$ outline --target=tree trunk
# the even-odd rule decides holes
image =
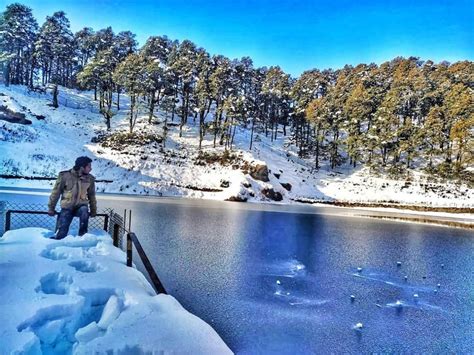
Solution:
[[[227,114],[224,120],[224,129],[222,131],[220,139],[219,144],[222,145],[224,144],[224,140],[226,136],[228,127],[227,126],[228,121],[228,117]]]
[[[173,105],[172,111],[172,115],[171,119],[173,123],[174,120],[175,111],[176,105],[177,96],[178,94],[177,85],[176,83],[174,94]]]
[[[132,94],[130,98],[131,99],[130,104],[130,113],[129,124],[130,134],[134,133],[133,132],[133,128],[134,124],[133,123],[135,103],[135,95]]]
[[[182,104],[182,109],[180,126],[179,133],[179,137],[182,137],[182,129],[185,123],[187,123],[188,107],[189,98],[189,94],[186,90],[186,92],[183,99],[184,99],[183,103]]]
[[[29,80],[30,80],[29,84],[30,88],[33,88],[33,82],[34,72],[35,62],[33,58],[31,64],[30,73]]]
[[[150,94],[150,101],[149,114],[149,118],[148,123],[152,124],[152,119],[153,117],[156,100],[155,99],[155,91],[152,91]]]
[[[315,161],[315,169],[318,170],[319,170],[319,136],[320,126],[319,124],[316,130],[316,144]]]
[[[230,150],[232,150],[232,147],[236,131],[237,125],[235,125],[233,126],[233,130],[232,137],[230,143]]]
[[[20,82],[20,68],[21,70],[20,61],[21,50],[19,49],[17,50],[16,67],[16,71],[15,84],[19,84]]]
[[[204,136],[204,125],[205,115],[204,111],[201,110],[199,114],[199,132],[200,136],[199,141],[199,150],[201,150],[203,138]]]
[[[53,88],[53,99],[52,106],[55,108],[59,107],[58,106],[58,86],[55,84]]]
[[[120,91],[121,91],[119,87],[117,87],[117,110],[120,110]]]
[[[166,147],[167,131],[168,131],[167,122],[167,116],[165,112],[165,117],[163,129],[163,147]]]
[[[254,130],[255,122],[255,118],[252,118],[251,134],[251,136],[249,150],[252,150],[253,138]]]
[[[214,134],[213,145],[214,149],[216,147],[216,143],[218,128],[218,118],[221,114],[219,107],[218,101],[216,104],[216,112],[218,112],[218,114],[215,114],[214,119],[214,128],[213,126]]]
[[[10,84],[10,71],[11,65],[9,60],[6,65],[5,74],[5,85],[7,88]]]

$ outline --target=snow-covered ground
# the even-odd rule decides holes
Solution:
[[[7,232],[0,240],[0,320],[0,354],[146,354],[169,354],[228,354],[230,350],[211,326],[185,310],[173,296],[156,294],[143,275],[138,270],[125,266],[126,254],[113,246],[110,236],[104,233],[87,234],[80,238],[69,236],[60,241],[49,239],[54,234],[46,229],[26,228]]]
[[[13,86],[6,88],[2,86],[0,90],[0,104],[18,112],[23,112],[33,124],[23,125],[0,121],[0,174],[30,176],[56,176],[59,171],[71,168],[78,155],[88,155],[94,159],[93,172],[98,179],[113,180],[109,183],[98,183],[98,191],[148,195],[175,196],[222,200],[237,196],[252,202],[267,202],[272,201],[261,192],[265,189],[271,189],[282,194],[282,203],[296,203],[295,200],[317,200],[349,202],[407,204],[440,207],[474,207],[474,190],[465,184],[443,181],[435,181],[419,171],[411,171],[410,178],[400,180],[371,176],[366,168],[342,168],[332,171],[325,166],[318,172],[313,171],[311,161],[299,159],[291,149],[285,148],[286,139],[281,133],[276,142],[272,142],[262,134],[258,134],[253,149],[249,151],[250,131],[243,128],[238,129],[235,136],[233,151],[237,159],[224,167],[220,163],[197,165],[199,128],[190,118],[180,139],[178,126],[170,126],[166,147],[162,149],[159,143],[139,144],[118,150],[90,141],[95,137],[106,132],[102,116],[98,114],[97,105],[92,99],[93,93],[60,88],[60,108],[54,109],[48,105],[51,100],[49,95],[29,94],[23,86]],[[162,135],[163,113],[158,112],[153,124],[148,124],[147,113],[143,112],[134,131]],[[121,100],[122,110],[112,118],[112,132],[128,132],[127,99],[123,94]],[[52,187],[53,181],[20,180],[0,179],[0,185],[5,186],[48,188]],[[263,182],[250,176],[244,166],[254,166],[264,163],[269,167],[269,182]],[[213,137],[209,133],[203,143],[203,152],[223,154],[223,147],[213,148]],[[45,116],[41,121],[35,115]]]

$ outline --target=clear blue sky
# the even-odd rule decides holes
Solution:
[[[136,34],[141,46],[150,35],[167,35],[172,39],[188,39],[205,48],[212,54],[222,54],[231,58],[250,56],[256,66],[280,65],[285,71],[297,76],[305,70],[313,68],[340,68],[345,64],[380,63],[398,56],[418,56],[424,59],[455,61],[474,58],[474,0],[450,0],[446,1],[426,0],[371,1],[359,0],[293,0],[184,0],[180,1],[158,0],[153,1],[75,0],[16,0],[30,7],[41,26],[46,16],[58,10],[64,10],[71,22],[72,31],[76,31],[85,26],[91,27],[95,30],[110,26],[117,32],[128,29]],[[11,1],[0,0],[3,9]]]

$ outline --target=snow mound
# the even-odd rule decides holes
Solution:
[[[69,236],[60,241],[52,240],[50,231],[38,228],[26,228],[7,232],[0,240],[0,296],[2,300],[0,307],[1,353],[53,354],[132,353],[162,353],[225,354],[231,352],[212,327],[183,308],[176,299],[168,295],[156,295],[144,275],[134,268],[125,266],[126,254],[113,246],[110,236],[87,234],[82,237]]]

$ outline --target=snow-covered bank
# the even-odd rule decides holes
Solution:
[[[60,241],[49,239],[53,232],[38,228],[27,228],[8,232],[0,239],[0,314],[1,354],[20,353],[35,354],[66,353],[82,354],[105,353],[184,353],[221,354],[232,353],[211,326],[185,310],[176,299],[168,295],[156,295],[144,276],[138,270],[125,266],[125,254],[113,246],[110,236],[87,234],[81,238],[70,236]]]
[[[179,128],[175,125],[169,125],[166,147],[154,141],[147,143],[139,142],[120,148],[105,145],[97,138],[106,133],[102,116],[98,113],[91,93],[60,88],[60,108],[54,109],[47,105],[51,101],[47,95],[29,94],[24,87],[14,86],[8,88],[0,87],[0,104],[16,112],[22,112],[33,124],[27,125],[0,121],[0,174],[20,176],[56,176],[59,171],[69,169],[78,155],[89,155],[94,159],[93,172],[99,179],[112,180],[112,183],[97,183],[98,192],[169,196],[221,200],[236,198],[254,202],[270,202],[281,197],[281,204],[303,199],[346,202],[406,204],[440,207],[474,207],[474,190],[466,184],[449,181],[439,181],[413,169],[406,178],[398,180],[383,176],[375,177],[365,168],[342,168],[332,171],[323,166],[319,172],[312,171],[313,162],[298,158],[288,145],[288,138],[281,135],[273,142],[263,134],[256,134],[252,150],[248,150],[251,132],[243,128],[237,129],[234,141],[234,150],[227,162],[202,161],[198,155],[199,128],[191,118],[185,127],[183,137],[179,137]],[[140,117],[135,130],[149,136],[162,136],[164,112],[157,112],[157,118],[149,125],[146,113]],[[43,188],[51,187],[54,182],[14,179],[0,179],[0,186]],[[127,99],[125,95],[121,100],[123,108],[112,120],[112,133],[127,131]],[[213,148],[213,137],[209,133],[203,143],[203,150],[213,158],[224,155],[222,147]],[[266,183],[249,173],[248,166],[266,165],[268,171]]]

